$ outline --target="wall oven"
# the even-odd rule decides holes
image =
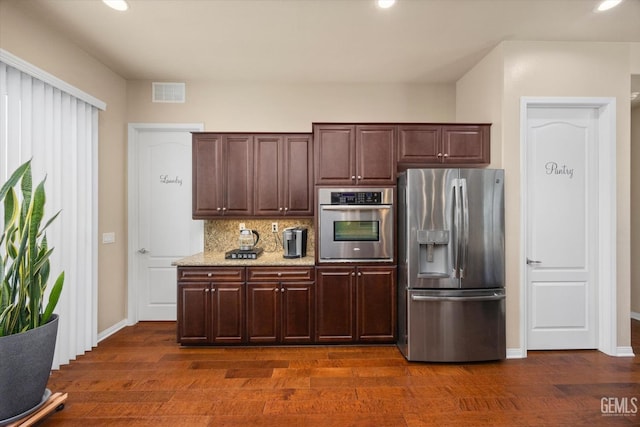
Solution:
[[[393,188],[370,188],[366,187],[352,188],[328,188],[324,187],[318,189],[317,209],[318,219],[318,263],[341,262],[392,262],[394,258],[394,195]]]

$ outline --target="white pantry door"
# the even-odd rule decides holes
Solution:
[[[527,111],[526,168],[527,225],[526,231],[527,323],[527,348],[531,350],[554,349],[590,349],[598,347],[597,277],[598,217],[597,109],[576,107],[529,107]]]
[[[130,288],[130,295],[137,300],[135,320],[175,320],[177,296],[176,279],[176,268],[170,264],[175,260],[203,251],[203,221],[192,220],[192,184],[191,130],[202,129],[186,129],[171,125],[164,127],[156,125],[130,125],[130,143],[133,136],[135,146],[131,148],[135,159],[129,170],[135,174],[136,182],[133,190],[137,197],[129,200],[135,204],[133,211],[130,206],[130,217],[137,213],[137,218],[129,218],[135,228],[130,235],[130,261],[133,265],[133,296]]]

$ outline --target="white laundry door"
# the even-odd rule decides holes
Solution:
[[[136,127],[135,142],[137,154],[137,188],[133,191],[137,192],[137,215],[133,249],[130,258],[134,264],[137,307],[137,320],[175,320],[177,296],[176,281],[176,268],[170,264],[175,260],[203,251],[203,222],[193,220],[191,210],[192,180],[191,134],[188,130],[177,128]]]
[[[593,108],[561,107],[529,107],[527,111],[526,164],[526,254],[527,314],[527,348],[531,350],[552,349],[584,349],[597,348],[597,249],[598,205],[597,110]]]

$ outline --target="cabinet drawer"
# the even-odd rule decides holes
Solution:
[[[313,281],[315,276],[315,268],[311,267],[272,267],[268,268],[252,267],[247,267],[247,281],[272,281],[276,282],[291,281]]]
[[[192,267],[184,268],[178,268],[178,281],[216,281],[214,282],[223,281],[234,281],[243,282],[245,279],[245,267],[239,267],[234,268],[222,267],[217,268],[209,267]]]

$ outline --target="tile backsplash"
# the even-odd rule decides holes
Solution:
[[[231,219],[209,220],[205,222],[204,233],[204,252],[224,252],[238,248],[239,224],[244,222],[245,228],[255,230],[260,234],[260,239],[257,246],[264,248],[265,252],[277,252],[282,251],[282,233],[286,227],[308,227],[307,254],[314,254],[314,240],[315,240],[313,219],[287,219]],[[278,222],[278,232],[273,234],[270,227],[273,222]]]

